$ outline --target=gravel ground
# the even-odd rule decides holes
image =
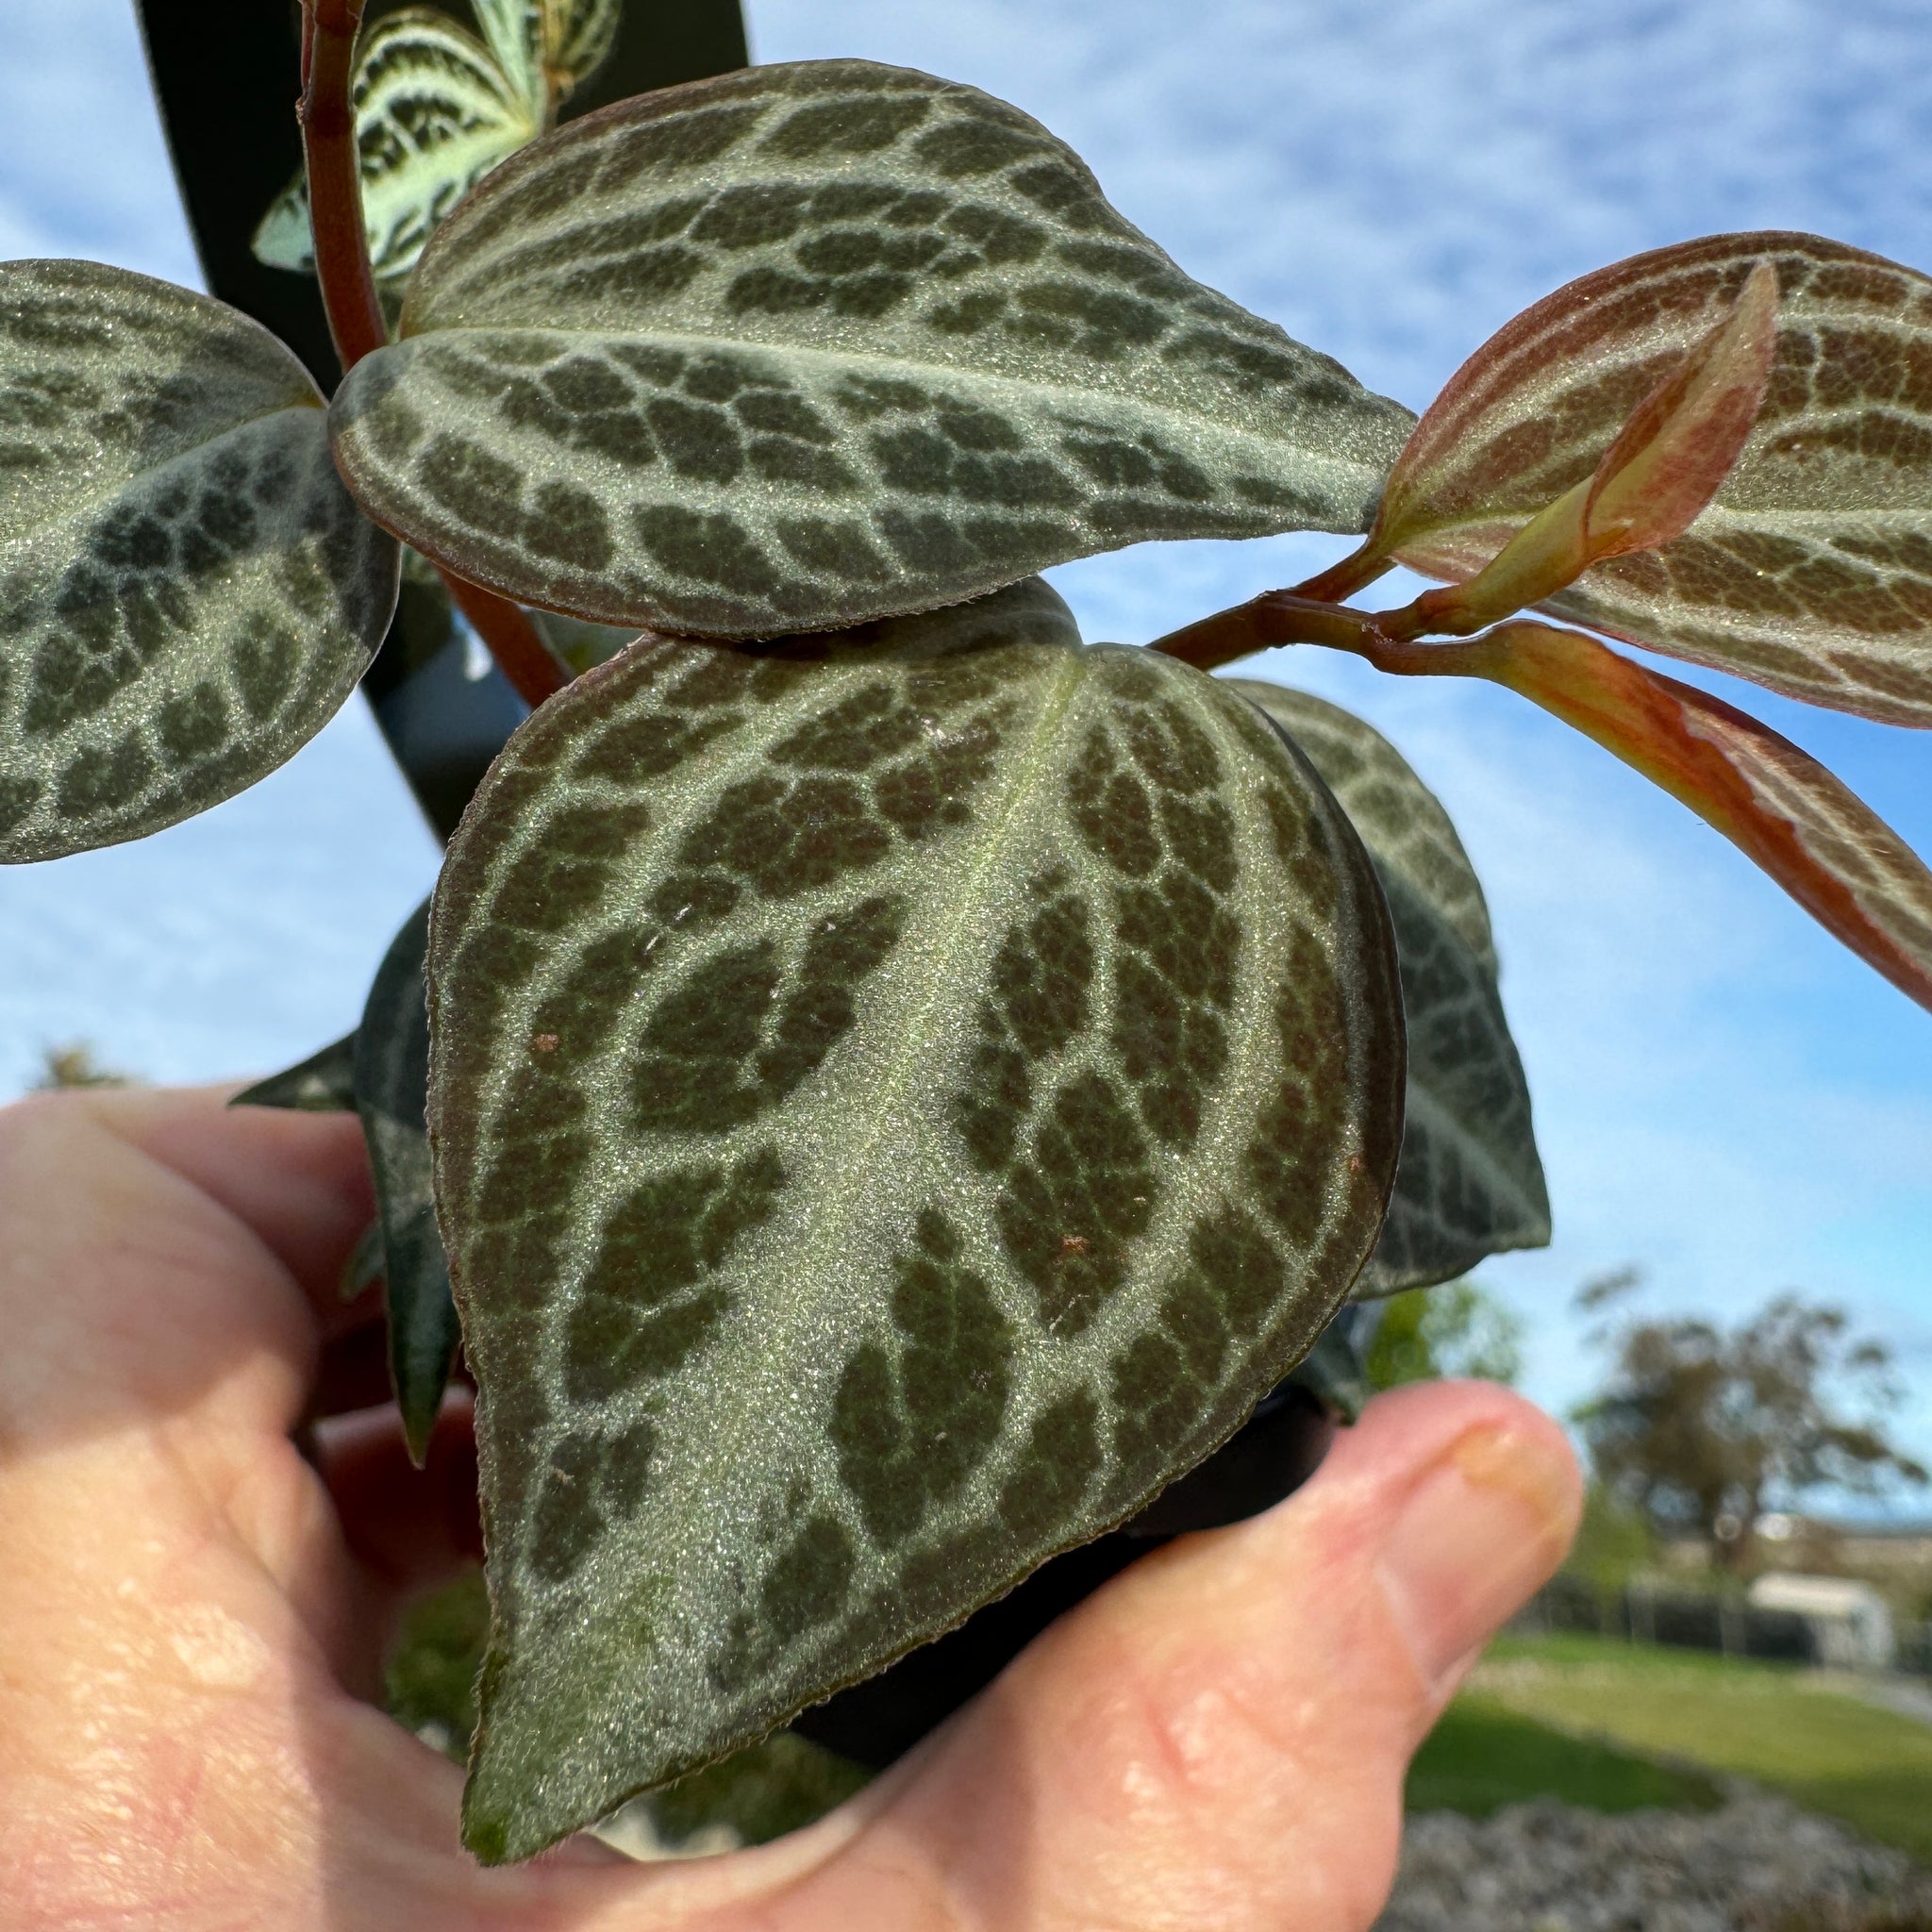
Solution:
[[[1374,1932],[1932,1932],[1932,1876],[1900,1853],[1869,1844],[1840,1826],[1765,1793],[1739,1790],[1717,1811],[1696,1814],[1653,1810],[1606,1816],[1545,1799],[1509,1807],[1482,1822],[1441,1811],[1411,1817],[1407,1825],[1398,1885]]]

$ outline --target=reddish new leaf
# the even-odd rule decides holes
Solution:
[[[1778,295],[1776,271],[1761,259],[1751,270],[1732,311],[1636,409],[1599,464],[1589,491],[1584,519],[1587,551],[1592,562],[1667,544],[1683,534],[1711,500],[1740,458],[1761,408],[1775,363]]]
[[[1754,679],[1800,698],[1906,724],[1932,725],[1932,280],[1875,256],[1807,235],[1768,232],[1708,238],[1640,256],[1567,285],[1510,323],[1467,361],[1417,427],[1391,477],[1372,545],[1376,552],[1457,583],[1476,575],[1532,517],[1590,476],[1633,415],[1731,309],[1759,260],[1773,264],[1779,285],[1775,367],[1746,448],[1695,524],[1664,546],[1598,563],[1545,608],[1657,648]]]
[[[1467,658],[1467,669],[1508,686],[1591,738],[1669,791],[1733,841],[1840,941],[1923,1006],[1932,1009],[1932,873],[1901,839],[1827,770],[1785,738],[1725,703],[1672,678],[1654,674],[1581,634],[1520,621],[1451,651]]]
[[[1591,475],[1532,518],[1475,577],[1453,588],[1427,593],[1415,605],[1416,626],[1467,634],[1567,589],[1591,563],[1669,542],[1683,533],[1710,501],[1741,453],[1762,403],[1775,352],[1777,289],[1775,272],[1762,260],[1751,272],[1735,305],[1636,408]]]

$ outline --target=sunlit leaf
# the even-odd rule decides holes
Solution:
[[[1551,1231],[1549,1200],[1533,1132],[1529,1093],[1501,1003],[1490,924],[1480,884],[1445,811],[1394,748],[1364,721],[1310,694],[1257,681],[1225,679],[1293,738],[1335,793],[1369,849],[1389,903],[1395,932],[1407,1033],[1407,1105],[1400,1163],[1384,1229],[1355,1292],[1373,1297],[1452,1279],[1493,1253],[1547,1244]]]
[[[355,1090],[374,1172],[381,1233],[391,1376],[410,1454],[419,1466],[425,1457],[459,1335],[446,1261],[437,1224],[425,1118],[429,1034],[423,973],[429,908],[426,901],[401,929],[377,971],[356,1038]]]
[[[1664,545],[1683,535],[1714,496],[1739,459],[1759,417],[1776,360],[1779,296],[1777,273],[1769,260],[1755,262],[1732,308],[1633,413],[1600,461],[1591,485],[1585,518],[1585,550],[1591,562]]]
[[[541,124],[547,125],[557,104],[569,95],[607,57],[622,19],[623,0],[471,0],[495,58]]]
[[[1630,639],[1762,683],[1802,699],[1906,724],[1932,724],[1932,281],[1909,269],[1821,238],[1776,232],[1720,236],[1642,255],[1569,284],[1510,323],[1467,362],[1420,425],[1392,478],[1380,524],[1383,550],[1429,574],[1460,581],[1474,575],[1532,515],[1590,475],[1630,412],[1736,299],[1757,261],[1770,260],[1780,278],[1777,359],[1763,408],[1740,459],[1692,528],[1665,548],[1602,562],[1547,608]]]
[[[525,92],[475,38],[433,8],[410,8],[383,18],[370,31],[358,55],[353,90],[365,224],[374,271],[383,282],[406,274],[415,264],[429,235],[475,182],[537,134],[542,121]],[[313,267],[313,245],[306,174],[299,174],[264,217],[252,244],[258,258],[272,266],[306,271]]]
[[[1568,589],[1593,563],[1666,544],[1682,535],[1709,503],[1740,455],[1760,411],[1776,356],[1777,277],[1769,261],[1754,265],[1735,304],[1635,409],[1590,475],[1536,514],[1467,582],[1424,594],[1414,608],[1426,628],[1466,635]]]
[[[440,1204],[474,1373],[495,1625],[464,1831],[486,1859],[525,1857],[638,1791],[722,1754],[958,1620],[1053,1553],[1099,1533],[1225,1439],[1311,1343],[1372,1246],[1397,1153],[1402,1061],[1393,952],[1366,854],[1307,763],[1224,685],[1150,652],[1079,645],[1064,605],[1036,581],[964,608],[761,652],[646,639],[544,706],[508,744],[454,840],[432,917],[432,1123]]]
[[[232,1096],[230,1106],[253,1106],[312,1111],[354,1111],[356,1104],[353,1078],[356,1037],[352,1032],[288,1069],[269,1076]]]
[[[1839,939],[1920,1004],[1932,1009],[1932,874],[1898,835],[1824,767],[1782,736],[1720,700],[1640,666],[1580,634],[1523,621],[1503,626],[1466,645],[1442,647],[1466,656],[1473,669],[1517,691],[1593,739],[1682,801],[1733,841]]]
[[[358,513],[331,463],[320,395],[297,360],[261,326],[211,299],[129,273],[79,261],[0,263],[0,862],[40,859],[142,836],[214,806],[278,767],[337,711],[382,638],[396,595],[397,546]]]
[[[1024,115],[971,89],[855,60],[763,67],[649,95],[577,121],[525,149],[446,222],[416,273],[399,342],[364,359],[339,392],[333,415],[339,458],[371,511],[431,556],[520,600],[591,619],[717,636],[760,637],[961,600],[1056,561],[1152,537],[1245,536],[1297,527],[1362,528],[1411,418],[1339,368],[1189,277],[1109,207],[1078,158]]]

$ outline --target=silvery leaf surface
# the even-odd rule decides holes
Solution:
[[[411,8],[385,17],[371,29],[358,55],[353,91],[365,226],[375,274],[386,283],[413,268],[432,230],[482,176],[534,137],[543,124],[524,92],[475,38],[433,8]],[[298,174],[263,218],[252,243],[257,258],[271,266],[308,272],[315,261],[306,172]]]
[[[399,931],[376,974],[355,1041],[355,1093],[374,1172],[382,1247],[391,1377],[409,1451],[419,1467],[425,1457],[459,1336],[447,1265],[436,1218],[426,1120],[428,1027],[424,972],[429,908],[426,901]]]
[[[1534,1137],[1527,1083],[1501,1004],[1496,958],[1482,888],[1445,811],[1393,746],[1358,717],[1312,695],[1258,680],[1226,679],[1291,737],[1329,786],[1369,849],[1389,904],[1396,938],[1407,1036],[1407,1088],[1401,1158],[1387,1221],[1355,1293],[1374,1297],[1455,1278],[1492,1253],[1548,1244],[1551,1233],[1549,1199]]]
[[[859,61],[755,68],[620,104],[543,137],[498,172],[445,224],[417,269],[398,341],[359,364],[333,406],[338,456],[370,512],[441,562],[522,601],[586,618],[708,636],[758,637],[842,625],[964,599],[1047,565],[1141,540],[1363,527],[1412,418],[1340,368],[1191,278],[1109,207],[1079,158],[1027,116],[972,89]]]
[[[547,125],[557,103],[573,92],[607,57],[622,19],[623,0],[472,0],[472,5],[498,63],[526,101],[540,125]]]
[[[312,1111],[351,1111],[355,1110],[354,1068],[357,1037],[353,1032],[292,1066],[254,1084],[233,1096],[228,1104]]]
[[[453,842],[431,920],[431,1123],[440,1207],[475,1375],[494,1627],[464,1832],[484,1858],[524,1857],[641,1790],[719,1756],[956,1623],[1052,1554],[1112,1525],[1225,1439],[1311,1344],[1373,1246],[1399,1144],[1403,1050],[1392,944],[1367,855],[1310,767],[1224,685],[1151,652],[1079,645],[1065,606],[1037,580],[948,611],[758,651],[645,639],[550,702],[509,741]]]
[[[0,263],[0,863],[41,859],[140,837],[204,810],[256,782],[297,751],[339,709],[381,640],[396,597],[397,545],[359,513],[331,463],[321,397],[298,361],[261,326],[213,300],[143,276],[82,261]]]

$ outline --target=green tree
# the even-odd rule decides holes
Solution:
[[[1659,1533],[1694,1531],[1709,1540],[1721,1561],[1734,1570],[1747,1562],[1763,1511],[1822,1489],[1873,1495],[1893,1481],[1922,1486],[1928,1472],[1890,1439],[1884,1419],[1902,1398],[1891,1350],[1883,1341],[1855,1336],[1845,1310],[1787,1291],[1731,1327],[1700,1318],[1626,1318],[1600,1328],[1590,1339],[1610,1360],[1602,1391],[1575,1411],[1597,1480],[1608,1496],[1643,1516]],[[1588,1285],[1577,1300],[1585,1311],[1601,1307],[1636,1288],[1636,1274],[1628,1272]]]
[[[1649,1519],[1596,1481],[1587,1491],[1582,1520],[1564,1568],[1568,1574],[1583,1579],[1603,1596],[1624,1589],[1634,1574],[1652,1566],[1657,1554],[1656,1535]]]
[[[1491,1291],[1473,1280],[1461,1279],[1428,1291],[1415,1290],[1392,1296],[1384,1304],[1381,1320],[1366,1356],[1366,1370],[1371,1385],[1379,1390],[1437,1378],[1475,1378],[1513,1385],[1522,1370],[1523,1319]]]
[[[83,1040],[43,1049],[42,1074],[32,1085],[39,1091],[125,1086],[130,1084],[128,1075],[100,1065],[91,1045]]]

